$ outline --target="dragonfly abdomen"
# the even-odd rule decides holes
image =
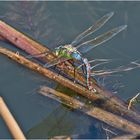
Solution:
[[[82,60],[86,67],[86,83],[89,90],[94,90],[92,91],[96,92],[96,88],[95,90],[92,85],[92,81],[90,79],[91,72],[91,68],[90,64],[87,59],[88,58],[82,58]]]

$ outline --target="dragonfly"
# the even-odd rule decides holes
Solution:
[[[117,34],[125,29],[126,29],[127,25],[122,25],[118,27],[112,29],[98,36],[93,39],[83,42],[81,41],[93,33],[101,28],[114,14],[114,12],[109,12],[111,13],[108,13],[95,22],[95,24],[94,24],[87,29],[76,37],[70,44],[62,45],[59,46],[55,48],[55,54],[57,57],[57,58],[44,65],[44,67],[49,68],[63,62],[71,60],[74,62],[79,62],[85,67],[86,83],[87,86],[89,90],[93,90],[96,91],[92,86],[91,79],[90,81],[91,68],[90,64],[87,58],[83,57],[83,54],[88,52],[94,48],[109,40],[113,37],[117,35]],[[48,53],[46,52],[44,53],[29,56],[30,58],[33,57],[41,57],[41,55],[48,55]]]

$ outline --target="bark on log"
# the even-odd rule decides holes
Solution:
[[[128,111],[127,108],[126,104],[124,104],[124,102],[116,97],[112,96],[109,92],[105,90],[101,87],[99,87],[94,81],[93,85],[99,94],[95,94],[91,96],[90,96],[86,94],[90,92],[88,91],[84,88],[84,91],[82,88],[82,91],[78,89],[77,92],[81,92],[81,96],[82,95],[89,98],[90,100],[101,99],[101,100],[107,97],[107,98],[111,96],[111,97],[102,104],[101,103],[102,107],[106,108],[111,111],[120,115],[123,115],[129,117],[134,120],[138,122],[140,122],[140,120],[139,113],[132,111]],[[5,39],[16,45],[19,49],[20,48],[30,54],[37,54],[43,52],[49,51],[50,52],[47,48],[34,41],[23,34],[19,32],[10,26],[5,23],[1,21],[0,22],[0,35]],[[43,61],[44,62],[48,61],[46,60],[51,60],[55,58],[55,55],[52,53],[49,54],[51,55],[47,55],[47,56],[39,59]],[[64,66],[62,70],[66,72],[68,74],[72,76],[74,75],[73,72],[73,70],[70,70],[65,67]],[[77,74],[76,78],[80,79],[79,80],[84,82],[85,79],[79,75],[77,72],[76,76]],[[58,66],[60,69],[61,67],[60,65],[60,67]]]
[[[81,111],[90,116],[95,118],[108,124],[125,132],[127,132],[131,133],[136,134],[140,133],[140,125],[137,125],[123,118],[108,112],[103,110],[103,109],[93,106],[89,106],[74,98],[69,96],[68,95],[57,91],[48,87],[42,86],[39,91],[39,93],[43,95],[54,99],[72,108],[77,109],[80,111]]]
[[[15,139],[26,139],[24,135],[16,121],[10,112],[7,106],[1,96],[0,99],[0,114],[5,122],[8,128],[12,135]]]

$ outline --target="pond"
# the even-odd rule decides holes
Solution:
[[[69,1],[53,2],[49,1],[37,2],[4,2],[0,1],[0,18],[7,23],[41,43],[48,47],[52,50],[61,44],[64,45],[72,42],[76,36],[89,27],[105,14],[114,11],[114,16],[98,31],[86,39],[91,39],[115,27],[122,25],[128,25],[127,29],[123,31],[110,40],[100,45],[91,51],[83,55],[90,60],[95,59],[110,59],[113,61],[105,65],[101,65],[98,69],[114,68],[123,65],[128,66],[130,63],[140,59],[139,51],[140,53],[140,41],[139,37],[140,33],[140,20],[139,16],[140,8],[140,2],[129,2],[119,1],[113,2],[89,1]],[[113,128],[107,126],[101,122],[82,113],[68,108],[60,103],[49,98],[40,96],[37,91],[41,85],[46,85],[50,87],[55,87],[56,83],[14,62],[2,55],[0,55],[0,94],[4,99],[12,113],[21,127],[23,131],[28,138],[46,138],[61,135],[67,135],[73,138],[95,138],[93,139],[107,138],[107,134],[103,128],[107,128],[113,130]],[[117,96],[126,101],[135,95],[139,92],[140,69],[137,68],[131,71],[121,72],[108,76],[95,77],[98,82]],[[0,138],[12,138],[2,119],[0,117]],[[21,54],[25,54],[24,52],[18,49],[9,43],[0,41],[1,46],[20,52]],[[117,132],[114,134],[108,134],[110,137],[115,135]],[[140,110],[138,104],[136,109]]]

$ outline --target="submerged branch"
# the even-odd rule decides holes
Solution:
[[[81,111],[88,115],[106,123],[109,125],[110,125],[123,131],[131,133],[136,134],[140,133],[140,126],[133,123],[123,118],[106,111],[100,108],[93,106],[84,104],[84,103],[78,100],[73,97],[71,97],[63,93],[57,91],[51,88],[44,86],[42,86],[39,91],[39,93],[43,95],[54,99],[72,108],[77,109],[80,111]]]

